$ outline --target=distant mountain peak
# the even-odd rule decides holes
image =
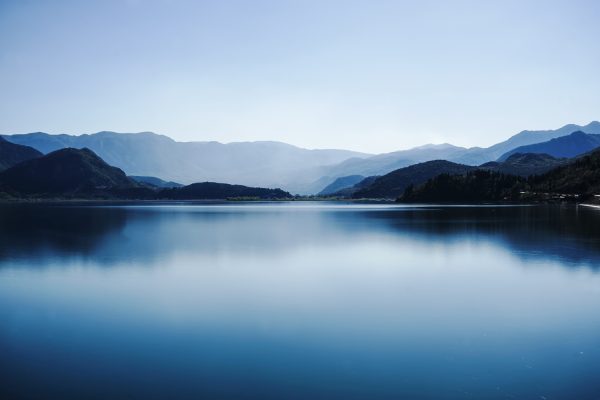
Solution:
[[[453,149],[463,149],[462,147],[453,145],[449,143],[445,143],[437,144],[429,143],[431,144],[427,144],[415,147],[411,150],[429,150],[434,149],[438,150]]]

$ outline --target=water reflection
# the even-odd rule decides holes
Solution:
[[[542,259],[559,261],[566,266],[584,266],[597,270],[600,266],[600,211],[593,209],[568,205],[564,206],[541,205],[539,206],[509,207],[461,207],[421,208],[398,213],[392,210],[361,214],[365,217],[377,220],[378,223],[388,225],[399,234],[417,237],[421,240],[448,243],[465,240],[482,242],[490,241],[503,248],[510,250],[512,254],[526,261],[538,262]]]
[[[5,205],[0,207],[0,267],[21,263],[37,267],[57,264],[57,260],[84,260],[106,266],[127,262],[152,265],[181,252],[224,254],[229,252],[280,253],[310,247],[349,245],[370,236],[419,243],[436,243],[448,246],[464,241],[494,244],[527,261],[558,260],[565,266],[585,266],[596,270],[600,265],[600,211],[571,206],[496,207],[405,207],[331,206],[320,204],[313,206],[282,205],[149,206],[114,206]]]
[[[277,203],[272,205],[150,206],[111,206],[7,205],[0,208],[0,398],[221,399],[397,399],[504,399],[508,398],[593,399],[598,394],[597,372],[600,367],[600,276],[595,272],[598,261],[598,215],[594,210],[554,207],[469,208],[352,206]]]
[[[94,258],[99,262],[103,262],[106,248],[111,246],[112,241],[119,242],[120,234],[128,222],[127,211],[119,208],[107,209],[88,207],[69,207],[50,205],[9,204],[0,206],[0,260],[20,260],[27,259],[29,264],[37,265],[58,257],[79,257]]]

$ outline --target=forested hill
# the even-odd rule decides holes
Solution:
[[[219,199],[240,198],[276,199],[292,198],[291,194],[280,189],[257,188],[238,185],[233,185],[221,183],[209,182],[202,183],[196,183],[179,188],[165,189],[159,192],[156,197],[160,199],[190,200],[199,199]]]
[[[497,172],[485,170],[475,170],[462,175],[441,174],[416,187],[408,186],[400,200],[404,202],[447,203],[475,203],[518,200],[522,189],[527,181],[523,178],[512,175],[507,175]]]
[[[414,187],[410,185],[399,200],[403,202],[448,202],[457,203],[464,202],[468,203],[514,201],[532,201],[567,198],[585,200],[596,194],[600,194],[600,149],[589,154],[572,160],[567,164],[556,168],[542,175],[525,178],[487,170],[476,170],[463,175],[442,174],[429,180],[425,184]]]
[[[443,160],[434,160],[399,169],[385,175],[377,178],[368,186],[355,192],[352,196],[354,198],[396,198],[402,194],[408,185],[418,185],[425,182],[429,179],[443,173],[452,174],[463,174],[476,168]]]

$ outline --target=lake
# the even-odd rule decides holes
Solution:
[[[293,202],[277,203],[75,205],[0,205],[0,399],[10,399],[466,399],[600,399],[600,210],[573,206],[465,207],[373,205]]]

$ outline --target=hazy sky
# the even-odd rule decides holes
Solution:
[[[345,148],[375,152],[391,151],[431,142],[449,142],[460,145],[490,145],[524,129],[557,128],[569,122],[584,124],[600,117],[600,1],[380,1],[376,0],[260,1],[205,1],[153,0],[52,1],[0,0],[0,133],[43,131],[54,133],[89,133],[102,130],[129,132],[154,131],[181,140],[277,140],[312,148]]]

